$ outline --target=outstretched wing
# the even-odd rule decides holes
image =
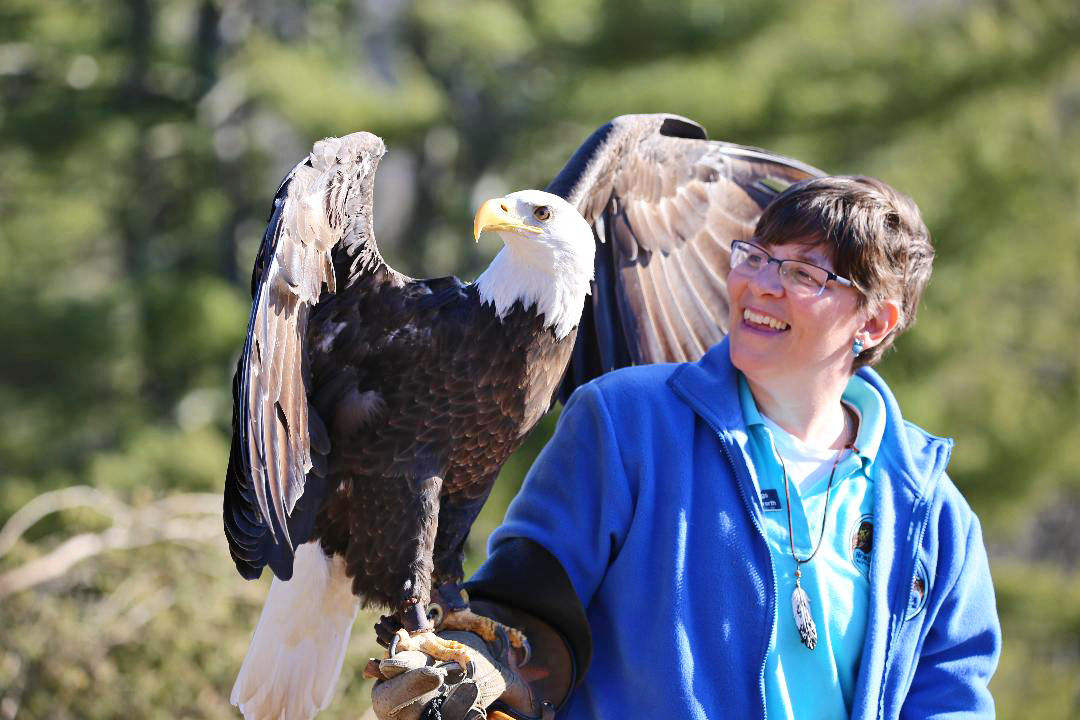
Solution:
[[[388,278],[398,277],[381,259],[373,239],[371,212],[374,171],[386,148],[379,138],[366,132],[317,142],[308,157],[291,171],[279,187],[253,270],[252,285],[253,302],[246,339],[234,379],[233,445],[226,479],[224,521],[234,560],[244,577],[257,577],[268,562],[279,577],[291,576],[293,545],[306,541],[317,509],[309,499],[303,512],[292,514],[310,476],[322,476],[319,460],[330,451],[326,428],[308,401],[308,350],[305,346],[309,314],[324,292],[335,293],[365,274],[382,273]]]
[[[594,291],[586,302],[573,355],[560,393],[564,401],[576,386],[612,369],[634,364],[696,360],[726,333],[728,311],[727,278],[731,239],[748,237],[764,207],[789,184],[824,173],[803,163],[762,150],[707,139],[705,131],[699,124],[673,114],[620,116],[597,130],[577,151],[547,189],[573,203],[593,226],[597,242]]]

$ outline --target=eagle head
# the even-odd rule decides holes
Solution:
[[[482,231],[491,230],[498,233],[505,245],[477,281],[482,301],[494,305],[497,315],[503,318],[519,300],[525,309],[535,308],[560,340],[577,326],[593,274],[595,243],[592,228],[575,208],[561,197],[539,190],[523,190],[482,203],[474,219],[474,238],[478,240]]]

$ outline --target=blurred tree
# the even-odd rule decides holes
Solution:
[[[1076,556],[1080,543],[1080,359],[1080,259],[1075,240],[1080,221],[1080,6],[1071,0],[748,3],[701,0],[333,0],[288,4],[251,0],[124,0],[112,4],[7,0],[0,11],[0,300],[8,310],[0,319],[0,521],[44,491],[86,483],[137,509],[178,492],[219,492],[227,450],[230,377],[247,318],[249,269],[279,177],[320,137],[367,128],[389,142],[377,189],[377,234],[390,262],[412,275],[475,274],[497,247],[468,242],[469,216],[479,199],[522,186],[543,186],[590,131],[617,113],[677,111],[704,123],[715,137],[786,152],[828,170],[876,174],[915,197],[923,209],[940,253],[920,321],[882,365],[912,420],[958,440],[950,472],[984,520],[1005,625],[1006,651],[994,686],[1002,717],[1069,717],[1080,713],[1080,608]],[[0,615],[0,717],[231,717],[227,697],[267,582],[244,583],[233,573],[221,539],[107,552],[73,567],[64,577],[4,598]],[[87,510],[66,510],[43,518],[0,558],[0,575],[47,555],[74,533],[103,532],[110,520]],[[510,465],[470,544],[472,565],[553,421],[550,417]],[[348,676],[329,717],[354,716],[366,703],[366,684]],[[371,639],[357,632],[347,667],[360,669]]]

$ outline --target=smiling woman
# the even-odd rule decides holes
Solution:
[[[993,717],[994,704],[987,687],[1000,652],[1000,631],[980,524],[945,472],[952,445],[907,423],[885,381],[869,367],[911,321],[930,274],[933,251],[916,205],[880,181],[862,177],[824,177],[793,184],[763,212],[751,240],[733,242],[728,280],[730,335],[694,363],[641,366],[615,371],[579,388],[568,402],[557,429],[490,542],[490,557],[471,582],[470,591],[501,600],[493,613],[526,607],[558,608],[578,665],[562,654],[538,651],[519,676],[513,663],[496,663],[504,706],[536,712],[535,704],[516,702],[509,688],[546,675],[582,677],[559,712],[564,718],[676,717]],[[379,690],[404,693],[419,676],[407,673]],[[442,706],[443,717],[467,717],[452,712],[453,692]],[[588,629],[575,634],[574,614],[579,611]]]
[[[729,280],[732,361],[746,379],[766,415],[811,444],[837,448],[845,420],[836,402],[855,369],[877,362],[899,334],[912,324],[920,297],[929,279],[933,256],[929,234],[913,202],[876,179],[863,177],[833,177],[813,180],[792,189],[767,208],[758,223],[754,243],[734,241]],[[834,405],[832,412],[819,410]]]

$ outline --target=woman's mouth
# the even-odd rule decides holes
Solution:
[[[769,315],[747,309],[744,309],[743,316],[744,322],[750,326],[763,329],[766,328],[778,331],[785,331],[791,326],[787,323]]]

